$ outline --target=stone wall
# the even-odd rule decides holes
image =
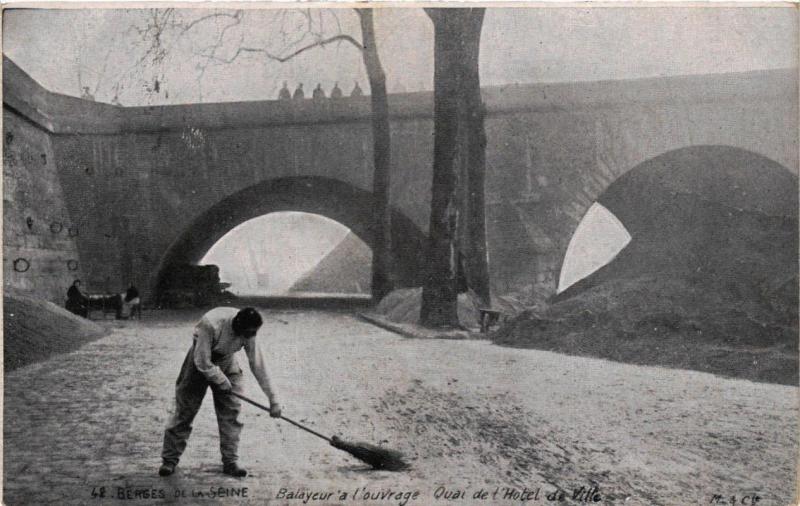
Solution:
[[[3,110],[3,231],[4,251],[3,258],[4,290],[15,291],[63,305],[67,289],[74,279],[83,277],[83,270],[76,244],[76,236],[79,232],[65,205],[64,195],[57,173],[57,168],[49,134],[7,109]]]

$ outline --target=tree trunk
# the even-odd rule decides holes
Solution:
[[[481,95],[479,72],[480,37],[485,9],[474,9],[465,28],[466,55],[464,73],[460,81],[466,113],[466,134],[465,159],[466,199],[465,203],[466,225],[465,241],[462,247],[466,261],[465,267],[468,286],[473,289],[483,304],[488,307],[491,303],[485,216],[485,160],[486,138],[484,123],[485,108]]]
[[[373,150],[374,163],[373,186],[373,213],[372,276],[371,287],[373,299],[377,302],[395,287],[392,242],[390,193],[390,132],[388,103],[385,74],[382,67],[376,44],[372,9],[357,9],[361,24],[363,48],[362,53],[371,91]]]
[[[441,9],[425,9],[434,26],[434,155],[428,251],[428,272],[424,282],[420,318],[422,324],[431,327],[455,327],[459,325],[457,314],[459,255],[466,253],[474,256],[473,248],[463,248],[464,236],[469,237],[471,243],[476,232],[471,222],[476,212],[483,219],[483,206],[466,206],[474,200],[475,186],[463,177],[476,170],[482,176],[475,182],[480,188],[480,203],[483,204],[483,149],[479,155],[472,152],[481,147],[472,148],[472,144],[480,144],[480,138],[475,127],[479,118],[480,133],[483,131],[480,86],[477,71],[477,60],[484,9],[467,8]],[[474,89],[471,94],[465,84],[477,89],[478,106],[476,110]],[[467,257],[467,271],[477,262]],[[468,281],[475,273],[467,272]],[[483,231],[486,226],[480,225],[478,232]],[[485,255],[485,244],[482,249]]]

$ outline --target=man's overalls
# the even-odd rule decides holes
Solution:
[[[201,405],[207,390],[211,385],[207,379],[194,365],[194,344],[185,359],[176,383],[176,395],[175,410],[166,428],[162,456],[164,462],[177,463],[185,448],[192,429],[192,423]],[[237,419],[241,408],[238,398],[225,392],[220,392],[212,388],[213,399],[219,429],[220,447],[223,465],[236,462],[238,458],[238,445],[243,424]],[[242,372],[233,355],[223,356],[212,354],[212,361],[221,368],[230,381],[235,392],[242,393]]]
[[[219,430],[222,464],[236,463],[240,435],[243,425],[238,418],[241,408],[239,399],[228,393],[217,390],[216,386],[230,380],[233,392],[242,393],[242,372],[234,354],[244,347],[253,374],[272,404],[277,404],[257,339],[237,337],[232,329],[232,321],[238,310],[234,308],[221,307],[209,311],[195,327],[194,342],[183,363],[176,385],[175,409],[170,418],[165,431],[162,458],[164,463],[177,464],[185,448],[192,429],[192,423],[201,405],[207,389],[211,386]]]

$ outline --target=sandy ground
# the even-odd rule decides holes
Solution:
[[[791,504],[794,491],[797,442],[798,388],[728,379],[697,372],[628,365],[541,351],[504,348],[480,341],[413,340],[400,337],[340,313],[264,311],[289,323],[268,319],[258,338],[268,347],[273,379],[287,414],[327,434],[388,445],[406,453],[413,467],[404,473],[374,472],[323,442],[247,405],[243,406],[244,433],[239,454],[252,475],[240,481],[220,474],[217,431],[210,396],[204,402],[178,473],[165,480],[157,476],[163,427],[171,407],[174,381],[190,340],[190,329],[197,314],[146,313],[144,321],[119,323],[111,335],[71,353],[8,373],[5,378],[4,499],[6,504],[226,503],[231,504],[549,504],[548,494],[563,489],[569,504],[575,488],[597,486],[599,504],[732,504],[753,504]],[[247,373],[247,392],[264,401],[252,376]],[[237,495],[219,500],[220,492]]]
[[[71,352],[90,342],[107,334],[107,329],[90,320],[74,314],[50,302],[17,294],[3,293],[3,364],[6,372],[43,360],[56,355]]]

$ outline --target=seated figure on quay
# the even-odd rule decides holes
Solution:
[[[131,318],[137,315],[141,318],[141,300],[137,288],[131,283],[125,293],[119,294],[119,303],[117,311],[117,319],[126,319]]]
[[[88,316],[89,300],[80,289],[81,283],[80,279],[76,279],[67,291],[67,299],[64,307],[69,311],[77,315],[87,318]]]

